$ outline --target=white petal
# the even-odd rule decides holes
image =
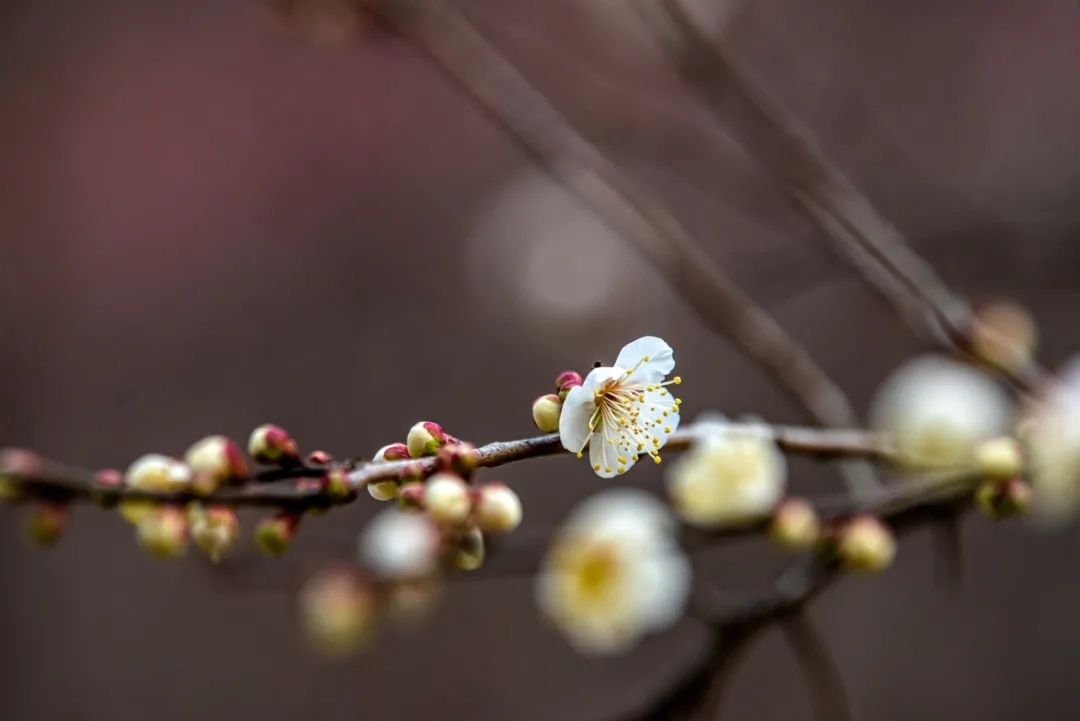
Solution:
[[[596,409],[593,399],[593,393],[583,385],[572,388],[568,393],[563,405],[559,422],[559,430],[561,443],[566,450],[575,453],[581,452],[586,444],[591,433],[589,425],[592,416]]]
[[[659,631],[673,624],[681,617],[690,589],[692,574],[689,562],[673,543],[668,549],[658,550],[647,557],[638,560],[639,566],[636,581],[641,584],[641,605],[640,612],[648,630]]]
[[[610,478],[625,472],[636,462],[636,456],[626,445],[610,442],[600,433],[595,433],[590,442],[590,463],[595,473],[602,478]]]
[[[626,370],[634,369],[629,378],[632,382],[653,383],[661,381],[674,369],[675,364],[672,348],[662,339],[652,336],[645,336],[628,344],[621,350],[615,363],[616,367]],[[645,361],[646,356],[649,360]]]

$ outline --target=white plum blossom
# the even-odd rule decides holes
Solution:
[[[590,464],[599,477],[608,478],[624,473],[636,463],[639,455],[648,454],[659,464],[661,450],[678,426],[680,402],[664,386],[682,383],[678,376],[669,382],[664,380],[674,367],[673,350],[661,338],[646,336],[631,342],[622,349],[613,366],[593,368],[582,385],[570,389],[563,404],[559,425],[560,438],[564,448],[579,455],[589,446]]]
[[[923,356],[905,364],[887,379],[873,401],[871,414],[873,427],[890,434],[902,463],[917,468],[949,468],[972,463],[975,447],[982,441],[1007,433],[1012,426],[1013,408],[1008,396],[990,377],[964,364],[939,356]]]
[[[691,575],[689,563],[673,539],[674,519],[663,504],[640,490],[612,489],[593,496],[577,508],[559,529],[548,551],[536,583],[536,600],[543,613],[560,629],[581,653],[608,654],[629,650],[643,635],[670,627],[681,615],[689,590]]]
[[[410,513],[396,509],[387,509],[377,514],[368,524],[359,541],[358,551],[361,558],[376,575],[390,579],[411,579],[427,576],[435,570],[437,565],[439,545],[438,531],[425,515]]]
[[[1026,424],[1026,439],[1029,452],[1030,479],[1035,492],[1034,507],[1041,518],[1053,522],[1065,521],[1080,510],[1080,359],[1075,359],[1068,364],[1060,375],[1041,394]]]
[[[786,460],[769,434],[754,424],[732,424],[712,418],[695,423],[696,438],[689,452],[677,461],[668,476],[668,490],[675,510],[686,521],[698,526],[711,527],[749,522],[771,512],[782,497],[786,482]]]

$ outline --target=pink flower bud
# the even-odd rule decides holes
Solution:
[[[468,478],[479,464],[479,456],[476,448],[471,444],[463,442],[445,444],[438,452],[438,464],[440,469],[457,474],[464,478]]]
[[[193,540],[208,556],[213,563],[217,563],[234,546],[239,534],[239,522],[235,512],[231,508],[223,506],[214,506],[204,510],[196,503],[189,510],[190,531]]]
[[[325,450],[314,450],[308,454],[307,459],[308,464],[313,465],[328,465],[333,462],[333,456]]]
[[[258,546],[263,552],[272,557],[281,557],[287,551],[295,537],[301,516],[294,513],[283,511],[273,516],[263,519],[257,526],[255,532],[255,539]]]
[[[1026,514],[1030,508],[1034,496],[1031,486],[1019,478],[1015,478],[1002,481],[988,480],[979,485],[975,495],[976,504],[985,515],[994,520],[1002,520],[1019,516]]]
[[[324,492],[335,498],[344,498],[348,496],[352,493],[352,487],[348,480],[348,475],[343,467],[338,466],[329,470],[322,480],[322,485]]]
[[[555,381],[555,387],[556,391],[569,390],[571,387],[583,385],[583,377],[577,372],[570,369],[559,374]]]
[[[68,509],[66,505],[51,503],[43,503],[34,509],[27,522],[26,531],[27,538],[32,544],[43,547],[53,546],[59,539],[67,526]]]
[[[558,430],[562,407],[562,402],[559,396],[554,394],[549,394],[537,398],[532,404],[532,415],[535,425],[541,432],[550,433]]]
[[[250,474],[247,462],[236,443],[222,435],[214,435],[203,438],[191,446],[185,454],[184,461],[193,470],[196,489],[201,493],[210,494],[223,484],[246,479]]]
[[[263,464],[288,466],[297,464],[300,460],[297,444],[285,429],[273,424],[265,424],[256,428],[249,437],[248,452],[256,461]]]
[[[488,533],[505,533],[513,530],[522,522],[522,508],[520,500],[517,494],[505,484],[498,482],[493,482],[483,486],[475,491],[473,511],[476,523],[481,530]]]
[[[401,507],[407,509],[419,510],[423,508],[423,501],[425,490],[425,483],[415,481],[402,484],[397,494],[397,498]]]
[[[406,460],[411,458],[408,446],[404,443],[399,442],[384,446],[378,450],[373,458],[373,462],[383,462],[401,460]]]
[[[439,424],[428,421],[422,421],[413,425],[407,436],[407,447],[411,457],[416,458],[434,455],[448,440],[448,436]]]
[[[158,507],[143,517],[136,526],[136,535],[139,543],[147,553],[156,558],[163,559],[180,557],[186,550],[188,526],[185,514],[180,508],[170,505]]]
[[[123,485],[124,479],[124,474],[117,469],[109,468],[97,470],[94,474],[93,480],[96,485],[109,488],[114,488]]]

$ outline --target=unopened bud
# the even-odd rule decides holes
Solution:
[[[986,478],[1000,480],[1012,478],[1022,474],[1024,467],[1023,452],[1019,441],[1014,438],[1004,436],[987,440],[980,443],[975,447],[973,454],[974,461],[977,471]]]
[[[463,442],[445,444],[438,452],[438,464],[440,469],[454,473],[468,479],[479,463],[479,456],[476,448],[471,444]]]
[[[333,498],[344,498],[349,496],[352,492],[351,484],[349,483],[347,471],[340,465],[329,470],[322,480],[322,490]]]
[[[329,452],[322,450],[314,450],[309,453],[307,457],[307,463],[311,465],[328,465],[333,462],[333,457]]]
[[[369,494],[378,501],[386,501],[393,500],[397,495],[399,483],[395,480],[383,480],[370,483],[366,486]],[[410,459],[408,447],[405,443],[393,443],[380,448],[373,457],[373,462],[384,462]]]
[[[301,622],[309,641],[321,652],[330,656],[339,657],[357,651],[366,644],[374,627],[377,614],[376,598],[372,588],[353,573],[342,570],[320,572],[306,581],[299,596]]]
[[[53,503],[44,503],[34,509],[27,522],[26,533],[28,541],[37,546],[46,547],[54,545],[59,539],[66,528],[68,512],[65,505]]]
[[[407,435],[407,447],[411,457],[416,458],[434,455],[448,441],[448,436],[439,424],[428,421],[421,421],[412,426]]]
[[[155,558],[164,559],[175,558],[183,555],[186,548],[188,526],[185,514],[180,508],[171,505],[158,507],[141,519],[136,526],[136,534],[139,543],[146,552]]]
[[[117,510],[124,520],[133,525],[137,525],[145,518],[151,514],[158,508],[158,504],[154,502],[145,500],[121,500],[117,505]]]
[[[257,526],[255,532],[255,541],[259,548],[266,554],[275,558],[283,556],[290,546],[295,537],[300,517],[294,513],[282,512],[276,515],[262,520]]]
[[[117,469],[108,468],[106,469],[101,469],[95,472],[93,478],[93,482],[99,486],[109,488],[115,488],[124,484],[124,474]]]
[[[534,423],[541,432],[549,433],[559,430],[559,422],[562,409],[562,402],[557,394],[549,394],[537,398],[532,404],[532,412]]]
[[[432,475],[424,485],[423,506],[429,516],[443,524],[456,525],[463,523],[468,517],[471,509],[471,504],[467,485],[460,477],[443,472]]]
[[[230,507],[218,506],[203,509],[196,504],[189,509],[189,520],[192,539],[207,555],[213,563],[217,563],[234,546],[239,534],[239,521],[234,511]]]
[[[469,571],[475,570],[482,565],[485,557],[485,545],[483,536],[479,528],[468,528],[448,538],[447,561],[458,570]]]
[[[893,532],[875,516],[863,515],[850,520],[840,529],[837,541],[837,551],[845,566],[851,570],[873,572],[881,571],[890,566],[896,555],[896,542]]]
[[[816,511],[807,500],[799,498],[791,498],[782,502],[775,510],[769,531],[771,538],[783,547],[793,550],[803,550],[813,547],[820,537],[821,531],[820,523]]]
[[[198,492],[206,494],[211,493],[223,484],[246,479],[250,473],[246,459],[235,442],[222,435],[213,435],[202,439],[193,444],[185,454],[184,460],[194,473],[194,482]]]
[[[425,491],[425,484],[422,482],[412,481],[401,485],[397,495],[397,497],[400,507],[407,510],[421,510],[423,507],[423,503]]]
[[[430,519],[422,515],[404,512],[391,508],[379,512],[367,525],[358,542],[359,557],[376,576],[397,581],[429,576],[435,569],[439,547],[439,532]]]
[[[583,377],[577,372],[570,369],[559,374],[555,380],[555,389],[559,392],[567,391],[573,387],[583,385]]]
[[[192,471],[187,465],[173,458],[159,454],[147,454],[140,457],[129,466],[125,478],[128,487],[140,490],[168,493],[174,493],[186,490],[191,486],[193,479]]]
[[[1026,309],[1013,301],[999,300],[976,308],[970,336],[971,348],[976,357],[993,366],[1008,371],[1020,369],[1031,362],[1037,345],[1038,333],[1036,321]]]
[[[265,424],[256,428],[251,434],[248,444],[248,453],[259,463],[270,465],[294,465],[299,462],[300,458],[297,444],[287,431],[279,426],[272,424]]]
[[[976,504],[985,515],[994,520],[1001,520],[1026,514],[1030,508],[1034,495],[1031,486],[1019,478],[1012,478],[1002,482],[989,480],[981,483],[975,493]]]
[[[474,493],[474,511],[476,523],[482,531],[490,533],[504,533],[514,530],[521,522],[523,513],[520,499],[514,491],[503,483],[493,482],[476,489]]]

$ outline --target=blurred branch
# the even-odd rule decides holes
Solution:
[[[831,240],[887,302],[923,336],[944,347],[971,356],[971,334],[976,321],[967,302],[952,292],[932,267],[911,248],[897,228],[884,218],[827,156],[807,129],[798,123],[768,92],[737,64],[721,44],[712,40],[680,0],[634,0],[635,8],[666,51],[682,77],[750,155],[771,169],[783,182],[793,200]],[[997,369],[1019,390],[1030,391],[1043,373],[1034,360],[1020,367]]]
[[[164,493],[103,484],[90,471],[74,468],[43,458],[24,449],[0,449],[0,476],[17,483],[19,494],[14,500],[90,501],[107,505],[127,500],[172,503],[199,501],[214,505],[279,507],[297,510],[350,503],[358,490],[373,482],[426,476],[438,469],[437,457],[376,463],[366,463],[344,470],[348,495],[336,494],[316,484],[306,487],[280,482],[324,478],[332,467],[304,465],[263,471],[242,486],[223,488],[207,495],[194,492]],[[757,429],[769,435],[783,452],[823,459],[846,458],[889,460],[893,453],[889,440],[877,433],[855,430],[834,430],[787,426],[770,426],[754,423],[731,426]],[[554,455],[570,455],[562,446],[557,433],[517,440],[492,442],[476,449],[478,467],[496,467],[528,459]],[[684,450],[692,443],[696,432],[693,425],[688,425],[673,434],[664,450]]]
[[[514,65],[486,40],[466,17],[442,0],[370,0],[370,10],[393,32],[404,38],[463,89],[470,101],[509,136],[524,153],[568,191],[580,199],[654,267],[712,329],[725,335],[766,372],[820,424],[836,428],[858,426],[857,417],[844,393],[797,342],[764,309],[756,304],[725,272],[666,209],[635,185],[608,156],[586,139]],[[850,483],[865,489],[876,483],[868,466],[847,467]]]
[[[849,721],[851,715],[846,693],[840,671],[826,644],[806,614],[801,611],[788,616],[781,623],[781,627],[803,673],[818,721]]]

